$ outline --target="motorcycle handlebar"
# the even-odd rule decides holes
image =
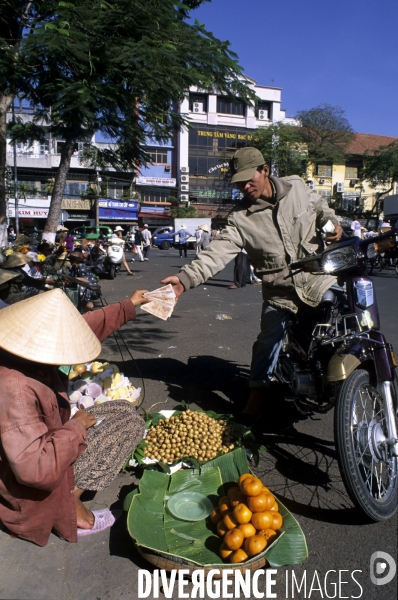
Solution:
[[[71,282],[91,290],[92,291],[101,291],[101,289],[99,285],[94,285],[75,277],[69,275],[63,274],[62,275],[58,275],[59,279],[63,279]]]

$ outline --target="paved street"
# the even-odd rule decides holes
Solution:
[[[233,269],[231,264],[213,279],[182,297],[171,319],[165,323],[140,310],[136,320],[123,328],[123,337],[134,360],[129,356],[120,339],[109,339],[104,345],[102,357],[120,363],[120,346],[126,363],[118,365],[124,373],[133,377],[145,393],[143,407],[150,411],[172,408],[182,400],[207,409],[230,413],[245,404],[252,343],[258,332],[261,301],[261,286],[249,286],[241,290],[229,290]],[[267,435],[262,441],[268,448],[255,471],[297,518],[307,538],[309,557],[305,564],[292,569],[278,568],[276,591],[278,598],[363,598],[367,600],[395,600],[397,577],[385,586],[374,586],[369,579],[369,564],[372,553],[383,550],[396,558],[397,549],[396,519],[381,524],[367,524],[349,500],[340,479],[333,440],[333,413],[298,422],[294,435]],[[39,548],[0,532],[0,599],[25,600],[113,600],[137,598],[137,570],[151,568],[137,553],[125,530],[125,521],[121,519],[110,531],[83,538],[75,546],[52,536],[47,547]],[[151,250],[149,262],[132,264],[137,277],[127,277],[124,272],[113,281],[102,280],[103,294],[109,303],[125,298],[135,289],[153,289],[160,286],[160,277],[176,273],[184,262],[175,251]],[[392,271],[375,276],[383,330],[398,351],[397,311],[398,277]],[[119,506],[118,493],[136,481],[135,476],[129,473],[119,476],[109,489],[87,498],[92,508]],[[306,571],[307,586],[293,596],[290,586],[286,592],[286,579],[290,582],[292,570],[299,581]],[[228,314],[232,320],[216,320],[217,314]],[[176,590],[172,598],[179,598]]]

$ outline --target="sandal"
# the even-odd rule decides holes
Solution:
[[[84,529],[78,528],[77,533],[78,537],[85,536],[101,532],[111,527],[122,513],[122,510],[115,510],[111,511],[107,508],[102,510],[92,511],[94,518],[94,525],[92,529]]]

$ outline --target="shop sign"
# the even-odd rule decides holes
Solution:
[[[47,218],[48,216],[49,209],[29,208],[22,208],[17,211],[20,219],[28,218],[32,219],[37,218]],[[15,217],[15,208],[10,206],[9,211],[9,217]]]
[[[165,187],[176,187],[176,178],[168,178],[148,177],[140,176],[136,178],[136,185],[149,185]]]
[[[99,199],[98,204],[99,219],[118,220],[136,220],[138,217],[139,207],[139,203],[135,201],[122,202],[104,199]]]
[[[207,137],[239,140],[242,141],[250,141],[254,138],[251,134],[233,133],[217,131],[208,131],[198,130],[196,134],[200,137]]]
[[[69,210],[86,210],[86,211],[91,209],[91,201],[87,199],[81,199],[63,198],[61,206],[62,209]]]
[[[232,191],[209,190],[191,190],[190,195],[199,198],[210,198],[227,199],[231,198],[232,194]]]

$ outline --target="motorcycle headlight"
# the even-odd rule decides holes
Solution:
[[[324,255],[322,259],[322,265],[325,273],[331,273],[343,270],[357,265],[357,256],[355,251],[352,246],[346,246],[335,250],[332,250]]]

